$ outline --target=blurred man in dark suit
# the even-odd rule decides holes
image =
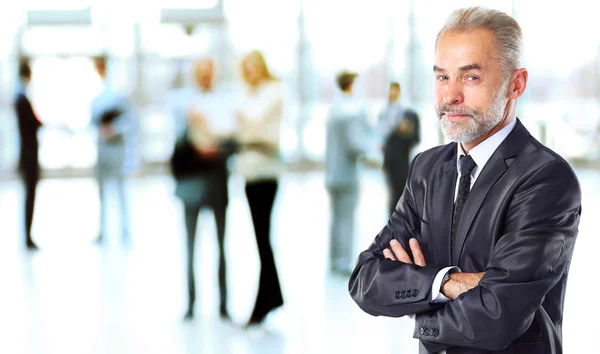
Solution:
[[[20,148],[19,171],[24,181],[26,198],[25,199],[25,227],[26,247],[31,250],[37,249],[37,245],[34,242],[31,233],[32,228],[36,194],[36,189],[40,176],[40,169],[38,155],[39,144],[38,140],[37,133],[42,124],[36,115],[31,103],[27,96],[27,88],[31,79],[31,68],[28,59],[23,59],[19,65],[19,73],[20,85],[14,103],[18,123],[20,138]]]
[[[227,305],[226,261],[225,252],[226,216],[229,198],[228,191],[229,169],[228,165],[229,159],[236,149],[236,144],[232,137],[235,132],[235,114],[232,103],[232,93],[217,83],[215,62],[210,58],[201,58],[194,62],[192,73],[195,84],[173,108],[176,128],[176,143],[171,161],[171,165],[176,182],[176,195],[183,201],[187,241],[187,262],[188,308],[184,320],[192,320],[194,316],[194,308],[196,299],[195,262],[195,247],[199,213],[204,209],[210,209],[214,214],[219,252],[218,278],[219,282],[220,302],[219,314],[222,319],[229,320]]]
[[[406,109],[400,104],[401,89],[400,84],[396,82],[391,82],[389,90],[389,99],[388,104],[385,108],[380,117],[380,125],[384,139],[383,149],[384,161],[383,167],[389,191],[389,210],[391,215],[404,189],[408,175],[408,171],[410,162],[410,153],[414,146],[419,143],[420,139],[419,119],[417,113],[412,110]]]

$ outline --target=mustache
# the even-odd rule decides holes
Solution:
[[[472,117],[478,113],[474,110],[467,108],[450,105],[446,103],[443,103],[437,107],[436,108],[437,113],[440,118],[441,118],[444,113],[451,113],[463,115],[467,115]]]

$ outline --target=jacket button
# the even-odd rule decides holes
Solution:
[[[400,299],[401,294],[400,291],[396,291],[395,293],[395,297],[396,299]]]
[[[418,290],[417,289],[413,289],[412,294],[415,298],[418,294]]]
[[[410,290],[407,290],[407,295],[406,293],[407,297],[412,297],[413,293],[412,294],[412,290],[408,289]]]
[[[407,298],[406,297],[406,291],[404,290],[402,290],[400,297],[403,299]]]
[[[421,335],[425,335],[425,328],[424,327],[420,327],[420,333]]]
[[[434,337],[438,337],[439,333],[438,329],[433,329],[433,335]]]

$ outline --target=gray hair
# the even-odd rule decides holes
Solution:
[[[495,38],[498,51],[499,59],[503,67],[504,76],[507,77],[515,70],[521,67],[521,58],[523,49],[523,37],[521,28],[515,19],[503,12],[481,7],[471,7],[457,10],[450,14],[437,36],[436,43],[436,49],[438,40],[443,33],[451,31],[466,32],[481,28],[485,28],[491,31]]]

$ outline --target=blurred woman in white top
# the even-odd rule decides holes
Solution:
[[[282,113],[282,89],[279,81],[270,73],[263,55],[258,51],[252,51],[243,57],[241,64],[242,77],[246,87],[241,98],[237,114],[239,141],[241,148],[234,165],[235,171],[245,179],[245,190],[253,222],[261,266],[258,291],[254,309],[248,322],[248,326],[262,323],[270,311],[283,305],[283,298],[270,241],[271,219],[273,206],[278,187],[278,176],[284,170],[279,151]]]

